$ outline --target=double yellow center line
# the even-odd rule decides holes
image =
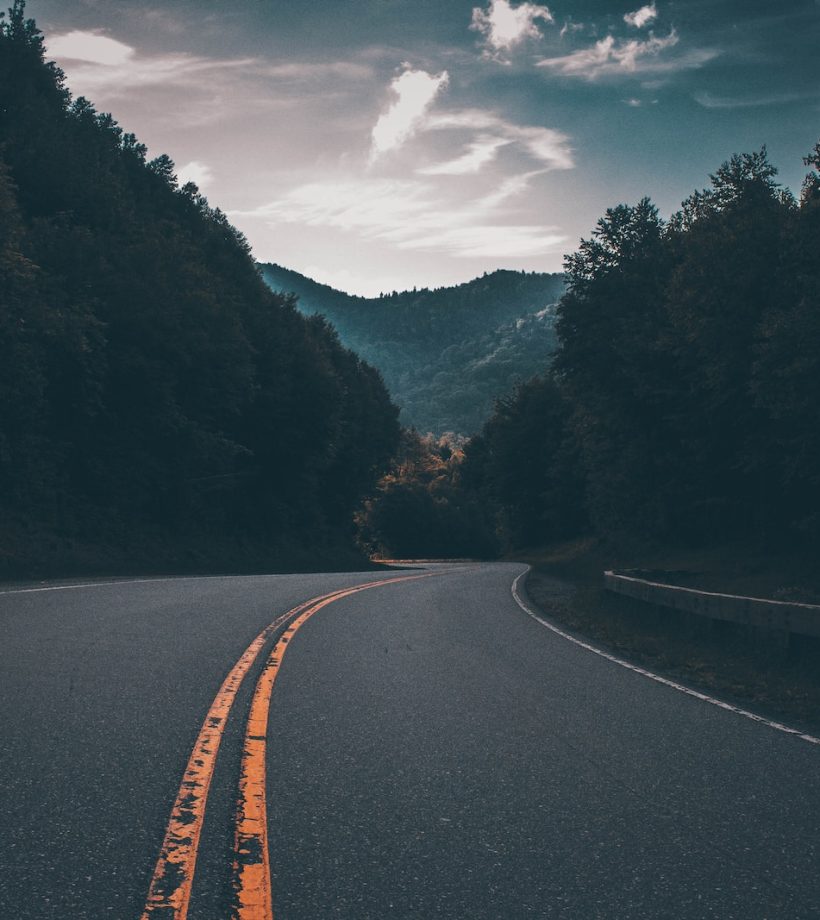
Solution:
[[[236,896],[235,920],[273,920],[272,895],[267,835],[266,786],[266,740],[269,706],[274,683],[289,642],[304,623],[317,612],[337,600],[376,587],[429,577],[435,572],[375,581],[321,595],[301,604],[274,620],[253,640],[226,677],[209,709],[193,748],[171,813],[141,920],[186,920],[189,906],[198,850],[210,786],[220,745],[229,714],[243,680],[271,636],[285,624],[289,624],[273,649],[257,681],[245,733],[235,826],[234,881]]]

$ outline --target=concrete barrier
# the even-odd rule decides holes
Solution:
[[[785,602],[703,591],[648,581],[643,579],[608,571],[604,575],[604,585],[607,590],[655,605],[667,607],[709,618],[737,623],[762,629],[816,637],[820,637],[820,606],[800,603]]]

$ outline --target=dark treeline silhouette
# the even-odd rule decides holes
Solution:
[[[262,280],[245,240],[191,183],[179,188],[168,156],[146,161],[146,148],[83,98],[72,99],[59,69],[44,60],[43,38],[17,1],[0,25],[0,506],[3,561],[9,570],[48,556],[70,559],[75,548],[89,542],[128,549],[120,558],[220,560],[222,565],[291,564],[350,551],[353,511],[397,446],[397,413],[377,372],[340,344],[335,333],[321,318],[305,319],[288,298],[272,293]]]
[[[501,399],[483,430],[447,458],[445,473],[432,474],[442,444],[421,438],[415,449],[426,451],[425,462],[397,463],[366,506],[363,528],[385,552],[411,547],[419,554],[487,555],[496,547],[521,548],[591,534],[632,544],[699,546],[750,538],[761,547],[784,550],[820,545],[820,143],[804,161],[811,169],[798,200],[777,184],[765,151],[732,157],[712,176],[710,188],[693,194],[667,223],[648,199],[610,209],[566,263],[567,290],[557,308],[558,351],[540,355],[543,372]],[[397,525],[399,507],[407,527]]]
[[[500,402],[492,419],[466,447],[459,478],[490,508],[509,545],[531,545],[590,531],[605,536],[695,545],[747,537],[777,547],[820,543],[820,185],[820,143],[804,161],[811,167],[799,200],[778,185],[765,151],[732,157],[712,176],[710,188],[693,194],[667,223],[648,200],[608,210],[594,231],[566,261],[568,289],[558,308],[557,331],[560,347],[549,372],[520,388],[515,396]]]
[[[438,436],[450,431],[462,436],[476,433],[492,413],[495,400],[514,391],[515,386],[544,368],[544,356],[556,348],[554,304],[564,291],[564,276],[499,270],[455,287],[409,291],[370,298],[351,296],[276,265],[261,265],[264,278],[275,291],[296,293],[300,311],[324,315],[338,331],[343,343],[381,371],[390,392],[401,409],[401,423]]]

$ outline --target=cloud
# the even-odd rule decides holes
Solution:
[[[210,167],[198,161],[195,160],[188,163],[177,170],[178,181],[180,186],[184,185],[188,182],[193,182],[202,190],[206,189],[212,182],[214,177]]]
[[[147,87],[158,86],[162,87],[179,86],[201,90],[203,86],[218,86],[218,73],[229,71],[245,72],[256,63],[251,59],[236,59],[220,60],[198,57],[189,54],[141,55],[133,47],[95,32],[74,31],[61,35],[55,35],[47,44],[48,56],[56,59],[66,72],[73,93],[91,96],[96,103],[106,103],[111,99],[124,97]]]
[[[393,80],[390,87],[396,98],[389,107],[379,118],[372,131],[371,163],[384,154],[399,147],[414,134],[436,96],[448,84],[449,76],[446,70],[435,76],[421,70],[407,69]]]
[[[478,109],[468,109],[429,117],[424,124],[427,130],[465,129],[483,133],[486,137],[491,133],[500,140],[516,144],[538,162],[542,164],[548,169],[570,169],[574,167],[570,138],[562,132],[549,128],[537,126],[523,126],[510,123],[493,113]]]
[[[106,66],[123,65],[134,57],[135,49],[123,43],[105,36],[95,31],[88,32],[76,31],[55,35],[48,40],[47,47],[50,56]]]
[[[370,66],[350,61],[293,61],[288,63],[276,64],[265,68],[261,71],[264,75],[283,80],[301,81],[335,79],[358,80],[373,78],[373,70]]]
[[[510,144],[511,140],[494,136],[482,135],[469,145],[467,152],[462,156],[446,162],[417,170],[421,175],[461,175],[478,173],[483,167],[495,159],[500,148]]]
[[[744,98],[730,97],[716,97],[707,92],[694,95],[695,100],[702,106],[709,109],[725,109],[744,108],[783,104],[816,96],[816,93],[774,93]]]
[[[541,34],[536,21],[554,22],[554,18],[548,7],[528,2],[522,3],[515,7],[507,0],[491,0],[487,10],[477,7],[473,8],[471,28],[484,36],[486,47],[485,52],[488,56],[497,57],[529,38],[540,38]]]
[[[498,209],[512,197],[526,190],[534,173],[523,176],[505,180],[498,189],[484,196],[457,200],[440,183],[423,180],[362,178],[307,183],[291,190],[281,198],[250,211],[229,212],[230,218],[259,218],[274,226],[289,224],[336,229],[355,234],[368,241],[384,241],[399,250],[426,251],[463,258],[527,258],[556,251],[567,239],[556,227],[509,222],[509,212]]]
[[[626,23],[636,28],[641,28],[652,21],[657,18],[657,9],[654,2],[650,5],[646,5],[633,12],[625,14],[623,18]]]
[[[679,36],[674,29],[666,37],[657,37],[651,34],[646,40],[617,41],[611,34],[591,46],[560,57],[542,59],[538,65],[565,76],[578,77],[592,81],[601,77],[639,73],[673,71],[700,66],[717,56],[718,52],[712,49],[696,49],[669,59],[661,60],[662,53],[678,44]]]
[[[556,228],[533,225],[478,225],[447,229],[405,242],[402,248],[437,252],[443,251],[462,258],[490,258],[495,259],[528,258],[555,251],[566,241],[566,237],[558,232]]]
[[[587,27],[582,23],[577,23],[573,22],[569,19],[567,19],[559,32],[559,36],[563,38],[568,34],[582,31]]]

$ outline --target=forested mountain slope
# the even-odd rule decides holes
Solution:
[[[565,289],[563,275],[497,271],[456,287],[393,293],[376,298],[354,297],[274,264],[261,265],[263,277],[274,291],[296,293],[300,311],[324,315],[338,331],[342,342],[380,370],[393,397],[401,409],[401,421],[424,432],[469,434],[477,431],[490,414],[496,399],[510,393],[516,384],[546,369],[555,346],[553,306]]]
[[[0,518],[0,570],[19,571],[29,565],[100,565],[102,548],[114,567],[122,560],[207,566],[327,564],[352,549],[352,512],[398,442],[397,413],[377,372],[340,345],[334,332],[319,318],[308,319],[264,284],[244,239],[192,184],[178,188],[173,163],[163,155],[147,163],[145,147],[82,97],[73,101],[59,69],[45,62],[42,37],[18,0],[0,27]]]

